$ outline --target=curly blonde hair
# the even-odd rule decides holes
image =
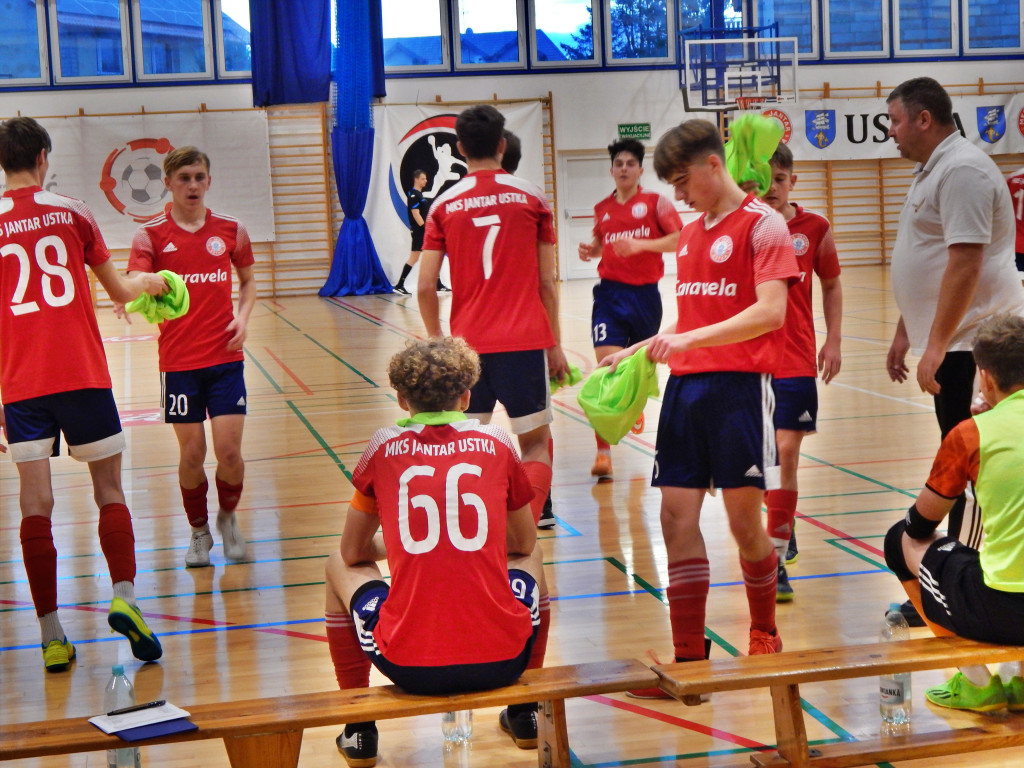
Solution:
[[[393,356],[388,366],[388,375],[391,386],[418,412],[434,412],[454,409],[460,396],[478,381],[480,373],[479,357],[461,337],[441,337],[409,342],[405,349]]]

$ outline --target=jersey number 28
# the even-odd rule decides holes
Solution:
[[[75,299],[75,288],[72,274],[65,266],[68,259],[65,243],[58,237],[51,235],[39,239],[35,246],[35,260],[42,272],[40,276],[42,296],[48,305],[55,307],[67,306]],[[34,301],[24,301],[28,289],[32,268],[29,253],[18,243],[9,243],[0,248],[0,256],[16,256],[19,263],[19,272],[11,302],[11,313],[16,316],[39,311],[39,305]],[[56,263],[51,263],[46,259],[48,248],[53,250]],[[60,292],[54,292],[53,281],[58,279],[62,285]]]

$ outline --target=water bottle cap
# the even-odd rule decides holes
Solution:
[[[901,612],[901,605],[898,603],[892,602],[894,603],[890,603],[889,612]]]
[[[124,675],[124,669],[121,664],[117,664],[112,667],[112,674],[115,676],[120,676]]]

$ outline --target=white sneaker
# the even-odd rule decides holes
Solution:
[[[208,525],[205,525],[201,528],[193,528],[190,543],[185,558],[185,565],[190,568],[197,567],[205,567],[210,566],[209,552],[212,548],[213,544],[213,540]]]
[[[239,528],[236,514],[219,511],[217,518],[217,528],[222,538],[225,556],[229,559],[237,561],[246,558],[246,542]]]

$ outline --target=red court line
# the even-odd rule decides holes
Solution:
[[[268,347],[262,347],[265,351],[278,365],[307,395],[313,395],[314,393],[301,379],[284,364],[282,360],[275,355]]]
[[[681,718],[666,714],[655,710],[625,702],[619,701],[603,695],[584,696],[585,699],[616,708],[709,736],[720,739],[744,747],[760,751],[768,751],[774,749],[774,747],[735,734]]]
[[[423,340],[421,336],[411,332],[407,329],[385,320],[381,317],[373,314],[341,300],[331,297],[328,301],[348,309],[359,315],[369,318],[385,326],[395,330],[405,335],[418,340]]]
[[[323,636],[288,630],[265,628],[255,630],[264,633],[279,635],[291,638],[305,639],[323,642],[327,642],[326,636]]]
[[[843,540],[855,545],[864,550],[878,557],[884,558],[884,553],[879,549],[845,533],[837,529],[810,516],[805,515],[801,513],[796,513],[798,518],[818,527],[825,531],[830,533]]]

